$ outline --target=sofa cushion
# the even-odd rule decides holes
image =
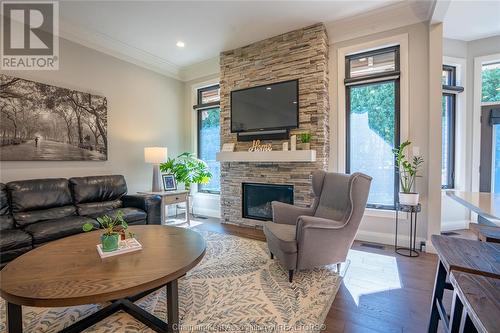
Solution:
[[[84,216],[98,214],[104,214],[109,211],[115,209],[122,207],[122,200],[114,200],[113,201],[95,202],[89,203],[77,204],[77,211],[79,215]]]
[[[30,246],[27,246],[10,250],[6,250],[1,252],[0,261],[0,268],[3,268],[8,262],[33,249],[33,245],[28,245]]]
[[[296,230],[296,226],[287,224],[280,224],[272,222],[269,222],[264,225],[264,231],[268,243],[271,243],[276,246],[280,249],[285,253],[297,253]]]
[[[110,175],[106,176],[76,177],[69,179],[74,200],[76,204],[93,202],[112,201],[117,200],[127,192],[127,186],[124,177],[120,175]]]
[[[12,229],[14,228],[14,220],[11,215],[0,215],[0,231]]]
[[[127,223],[134,224],[133,222],[139,221],[143,221],[147,218],[147,214],[142,210],[135,208],[118,208],[120,209],[115,209],[101,213],[92,214],[87,216],[88,217],[97,218],[106,215],[113,217],[117,215],[120,210],[123,214],[124,219]]]
[[[9,207],[8,196],[6,188],[6,185],[2,183],[0,183],[0,215],[5,215],[9,213]]]
[[[56,207],[48,209],[22,212],[14,213],[14,217],[17,225],[23,227],[36,222],[41,221],[48,220],[57,219],[77,214],[76,213],[76,206],[64,206],[62,207]]]
[[[20,248],[32,245],[32,237],[27,233],[21,230],[17,229],[12,229],[10,230],[3,230],[0,234],[0,251],[2,251],[2,257],[4,251],[12,250],[13,249]]]
[[[24,228],[25,231],[32,235],[34,245],[37,245],[64,237],[69,236],[83,232],[82,226],[88,222],[93,223],[97,227],[98,225],[96,221],[89,218],[78,216],[71,216],[57,219],[42,221],[37,223],[31,224]]]
[[[9,182],[6,187],[10,193],[11,197],[12,212],[14,213],[35,210],[39,210],[57,207],[72,205],[72,198],[67,179],[39,179],[20,181]]]
[[[0,231],[14,228],[14,221],[11,215],[6,185],[2,183],[0,183]]]

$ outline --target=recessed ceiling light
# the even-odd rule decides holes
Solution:
[[[185,43],[181,41],[178,41],[176,44],[177,47],[181,48],[185,47]]]
[[[273,88],[269,87],[266,87],[266,90],[271,90]]]

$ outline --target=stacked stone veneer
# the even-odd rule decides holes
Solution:
[[[262,225],[260,221],[242,218],[242,182],[257,183],[290,184],[294,186],[294,203],[301,206],[309,205],[312,201],[311,178],[312,171],[320,169],[326,170],[328,165],[329,151],[329,133],[328,118],[329,112],[328,89],[328,42],[326,30],[323,24],[317,24],[312,26],[267,39],[244,47],[221,53],[220,59],[221,73],[220,84],[221,92],[221,143],[236,143],[235,151],[247,151],[252,142],[237,142],[236,134],[230,133],[230,91],[239,89],[295,79],[299,79],[299,128],[291,131],[291,135],[307,131],[312,134],[311,149],[316,150],[317,162],[286,162],[270,163],[248,162],[221,162],[221,216],[224,223],[255,225]],[[282,150],[283,140],[267,140],[263,143],[271,143],[274,150]]]

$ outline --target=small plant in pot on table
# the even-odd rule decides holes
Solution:
[[[94,230],[103,229],[104,231],[101,236],[101,243],[103,252],[111,252],[117,250],[119,246],[119,242],[122,234],[124,234],[128,226],[123,217],[122,211],[118,211],[118,213],[114,216],[105,215],[96,219],[99,224],[99,228],[91,223],[85,223],[83,226],[83,231],[88,232]]]
[[[398,148],[393,150],[396,158],[397,167],[399,172],[401,190],[399,194],[399,204],[418,206],[419,198],[419,193],[413,191],[414,189],[416,178],[421,177],[418,172],[424,161],[421,156],[413,156],[413,158],[407,157],[407,149],[411,145],[411,141],[405,141]]]

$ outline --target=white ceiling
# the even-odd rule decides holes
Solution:
[[[329,1],[155,1],[60,1],[61,35],[66,38],[109,53],[118,53],[172,73],[178,72],[180,68],[194,64],[215,57],[222,51],[239,47],[318,22],[330,22],[360,14],[399,2],[399,0],[386,0],[344,1]],[[175,44],[180,40],[186,43],[185,48],[178,48]]]
[[[444,18],[443,35],[447,38],[469,41],[493,36],[500,35],[500,0],[490,1],[477,0],[475,1],[451,0]]]

